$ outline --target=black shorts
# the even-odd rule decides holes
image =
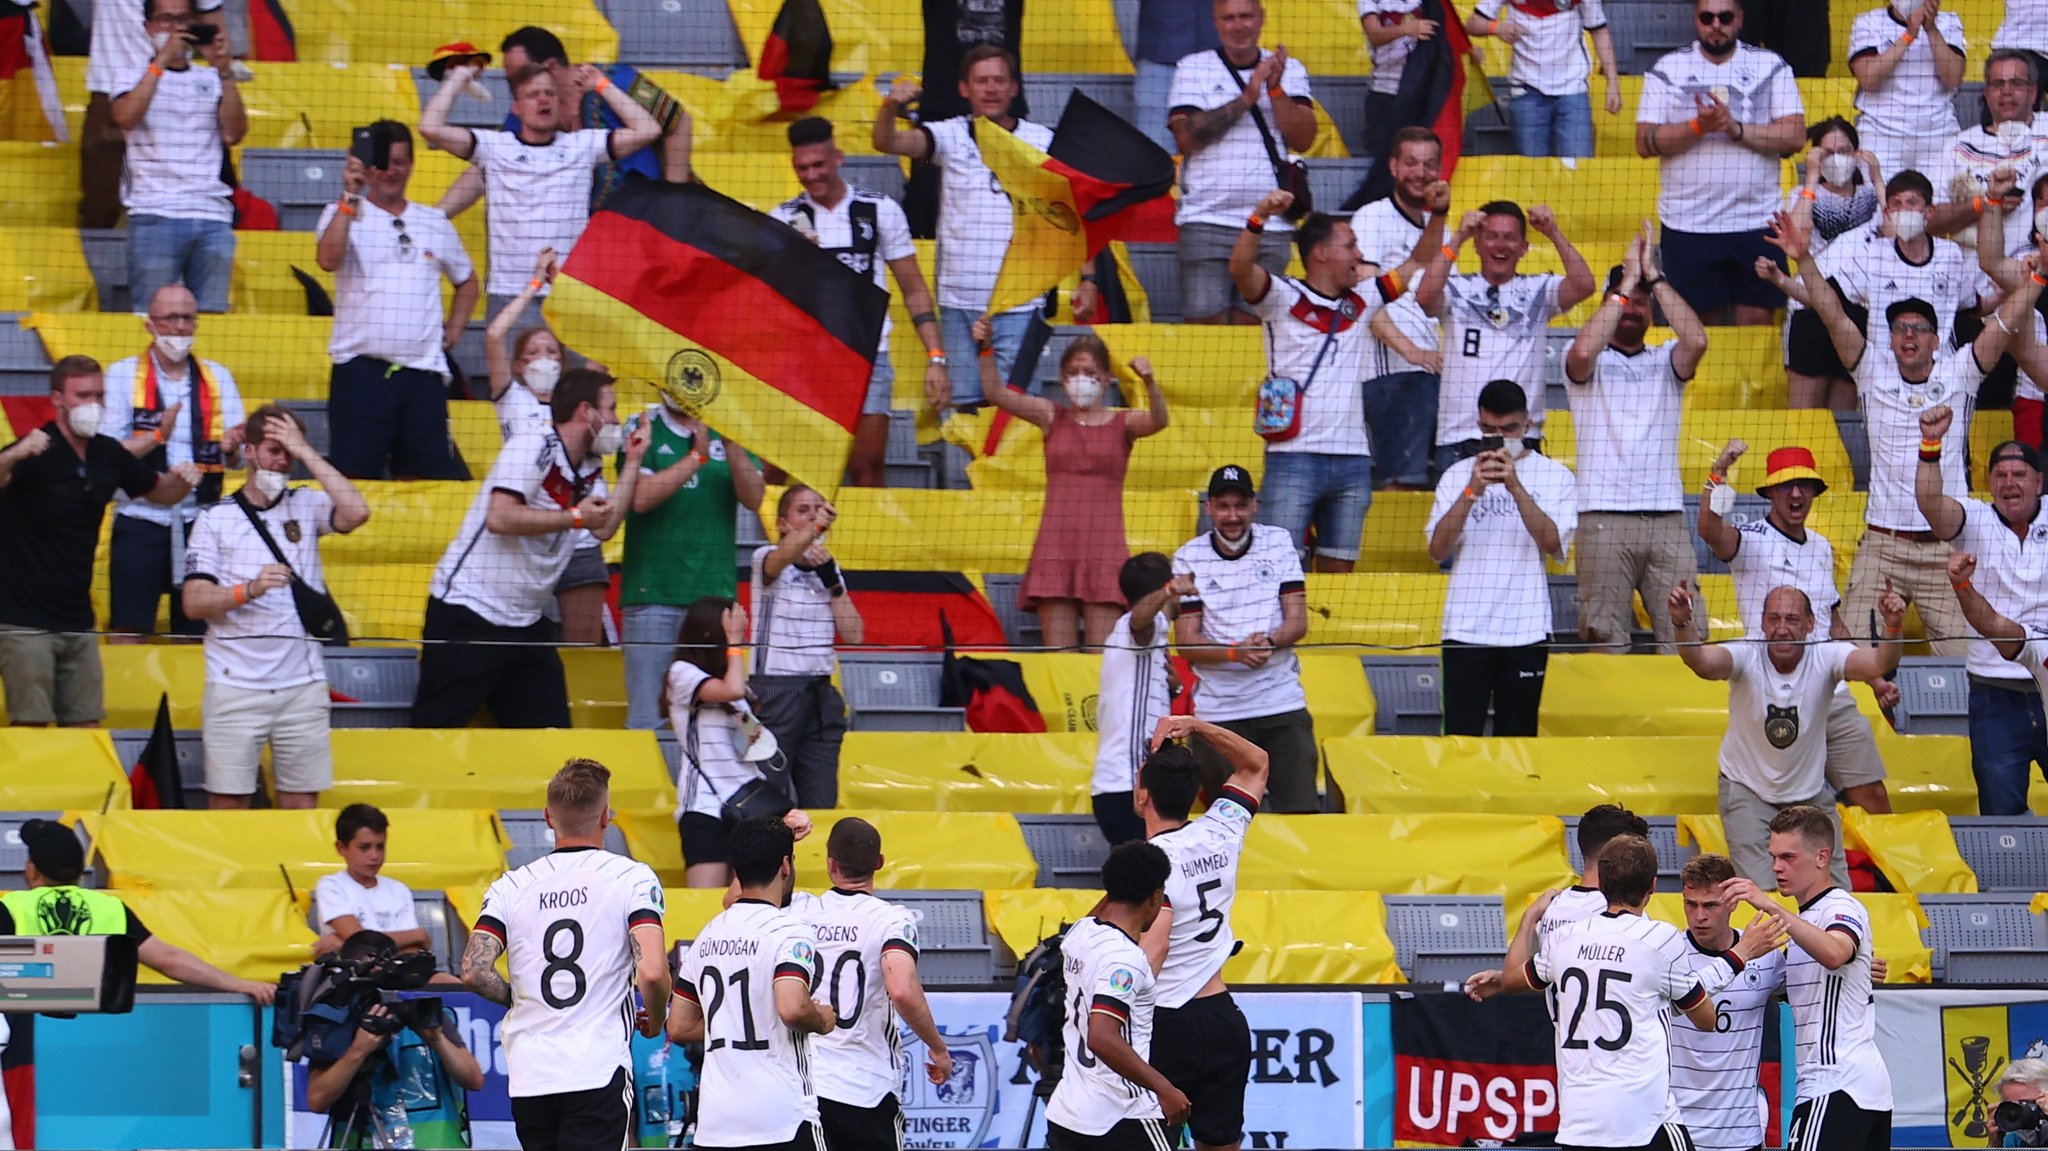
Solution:
[[[1849,378],[1850,372],[1842,363],[1825,326],[1815,311],[1803,308],[1791,314],[1785,339],[1785,362],[1789,371],[1807,376],[1823,378]],[[1846,312],[1861,329],[1867,321],[1868,310],[1862,306],[1844,301]]]
[[[1122,791],[1095,794],[1090,798],[1097,826],[1111,847],[1121,843],[1145,838],[1143,820],[1134,812],[1132,791]]]
[[[730,855],[728,833],[722,819],[695,812],[687,812],[678,819],[679,838],[686,867],[701,864],[722,864],[730,862]]]
[[[1788,1151],[1888,1151],[1891,1145],[1892,1115],[1890,1111],[1867,1110],[1857,1105],[1846,1092],[1836,1091],[1827,1095],[1799,1102],[1795,1106],[1787,1145]]]
[[[1189,1099],[1191,1106],[1189,1126],[1195,1142],[1215,1146],[1235,1145],[1242,1138],[1245,1095],[1251,1060],[1251,1040],[1247,1020],[1228,992],[1192,1000],[1181,1008],[1156,1008],[1151,1051],[1151,1064]]]
[[[1784,306],[1785,296],[1775,286],[1755,276],[1755,259],[1765,257],[1783,268],[1787,262],[1782,251],[1766,242],[1763,230],[1723,233],[1691,233],[1665,226],[1661,232],[1661,263],[1673,288],[1710,323],[1717,322],[1720,310],[1731,305],[1746,305],[1775,310]]]
[[[832,1151],[902,1151],[904,1130],[902,1109],[896,1097],[890,1094],[874,1107],[862,1107],[820,1097],[818,1101],[821,1123],[827,1147]]]
[[[826,1151],[827,1145],[824,1140],[821,1129],[817,1124],[802,1123],[791,1139],[783,1143],[752,1146],[719,1148],[715,1151]]]
[[[1101,1135],[1082,1134],[1048,1122],[1045,1146],[1051,1151],[1171,1151],[1174,1144],[1167,1134],[1163,1119],[1123,1119]]]
[[[632,1079],[625,1068],[618,1069],[608,1085],[585,1091],[512,1098],[511,1107],[517,1138],[522,1151],[619,1151],[634,1145]]]
[[[1583,1151],[1694,1151],[1695,1145],[1686,1127],[1681,1123],[1674,1122],[1661,1126],[1650,1141],[1635,1148],[1624,1149],[1614,1148],[1587,1148]],[[1581,1151],[1567,1145],[1560,1145],[1560,1151]]]

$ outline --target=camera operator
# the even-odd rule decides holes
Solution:
[[[1989,1122],[1989,1146],[2036,1147],[2048,1145],[2048,1115],[2044,1115],[2044,1108],[2048,1108],[2048,1061],[2027,1058],[2015,1060],[2008,1064],[2000,1076],[1998,1086],[2001,1101],[1994,1109]]]
[[[363,1011],[348,1048],[330,1063],[313,1062],[307,1084],[307,1107],[329,1114],[328,1148],[467,1148],[470,1144],[466,1092],[482,1089],[484,1073],[475,1056],[462,1045],[457,1018],[435,998],[401,1002],[391,1007],[374,1001]],[[346,965],[396,958],[396,943],[382,932],[362,929],[344,941],[337,958]],[[414,1005],[437,1013],[427,1025],[406,1008]]]

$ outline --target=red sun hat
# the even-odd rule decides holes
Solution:
[[[1767,495],[1768,489],[1786,483],[1801,480],[1811,480],[1819,485],[1820,492],[1827,491],[1827,483],[1818,469],[1813,453],[1806,447],[1790,446],[1772,450],[1767,457],[1767,472],[1762,483],[1755,488],[1757,495]]]

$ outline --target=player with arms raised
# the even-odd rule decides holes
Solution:
[[[555,835],[556,850],[491,884],[462,958],[462,982],[485,999],[510,1007],[502,1027],[513,1116],[519,1144],[528,1151],[613,1151],[630,1143],[632,1130],[631,1029],[651,1038],[660,1035],[669,1001],[669,975],[664,952],[662,887],[651,867],[602,849],[610,817],[608,768],[588,759],[571,759],[549,781],[545,819]],[[494,969],[501,952],[508,959],[509,983]],[[645,1008],[634,1009],[636,987]]]
[[[823,974],[813,928],[785,908],[794,889],[793,832],[780,818],[764,817],[736,824],[729,835],[730,865],[741,888],[737,899],[704,927],[681,964],[667,1030],[671,1042],[704,1042],[696,1147],[825,1151],[811,1071],[811,1037],[831,1033],[838,1020],[831,1006],[812,998]]]
[[[1188,1098],[1150,1063],[1156,982],[1148,958],[1138,942],[1159,916],[1171,866],[1164,851],[1148,842],[1128,842],[1113,849],[1101,869],[1105,895],[1094,912],[1068,930],[1061,948],[1068,1004],[1061,1027],[1067,1066],[1047,1106],[1047,1146],[1054,1151],[1167,1151],[1173,1144],[1166,1131],[1178,1128],[1189,1116]]]
[[[1191,1100],[1190,1128],[1197,1149],[1237,1148],[1242,1138],[1244,1099],[1251,1061],[1251,1030],[1220,976],[1236,944],[1230,921],[1244,836],[1264,794],[1268,773],[1267,752],[1228,730],[1185,716],[1169,716],[1159,722],[1132,801],[1150,842],[1164,851],[1172,867],[1165,884],[1165,908],[1140,941],[1155,975],[1156,1024],[1152,1064]],[[1200,820],[1188,821],[1200,782],[1200,771],[1186,741],[1192,736],[1204,739],[1233,771]]]

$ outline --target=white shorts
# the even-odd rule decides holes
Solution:
[[[329,687],[324,679],[297,687],[277,690],[244,689],[209,681],[204,687],[202,731],[206,790],[211,794],[247,796],[259,791],[262,748],[269,743],[276,788],[279,792],[318,793],[333,785]]]

